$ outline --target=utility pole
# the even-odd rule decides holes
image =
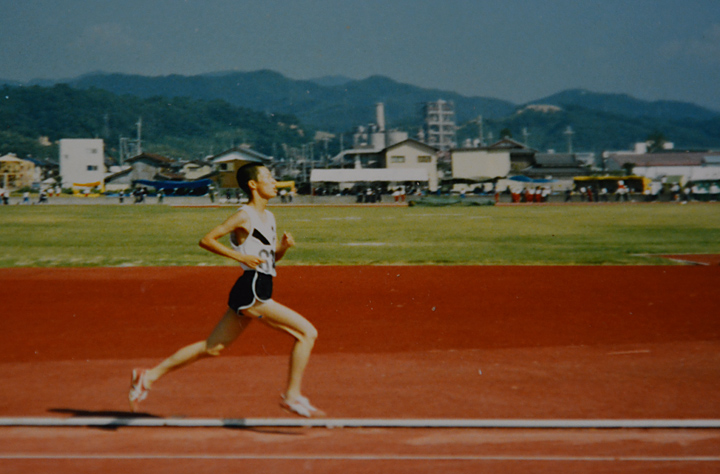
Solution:
[[[105,112],[103,119],[104,119],[103,133],[103,137],[106,141],[108,139],[110,134],[109,123],[109,114]]]
[[[573,153],[572,144],[572,136],[576,133],[572,130],[571,126],[568,126],[566,130],[563,132],[566,136],[567,134],[568,144],[568,154],[572,154]]]
[[[325,137],[323,138],[324,146],[324,161],[323,159],[324,164],[324,168],[328,169],[329,165],[328,144],[328,143],[330,139],[329,137]]]
[[[482,115],[479,115],[477,119],[478,129],[479,142],[479,146],[484,146],[484,138],[483,123],[483,119]]]
[[[142,128],[142,118],[140,117],[136,125],[137,125],[137,155],[138,155],[142,154],[142,146],[141,142]]]
[[[124,137],[119,137],[119,165],[123,167],[125,160],[129,158],[128,139]]]
[[[524,138],[524,143],[526,147],[529,147],[528,138],[530,134],[528,131],[527,127],[525,127],[522,129],[522,133]]]

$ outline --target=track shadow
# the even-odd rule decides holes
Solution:
[[[69,415],[74,418],[115,418],[119,420],[127,419],[142,418],[159,419],[164,417],[147,413],[139,413],[127,411],[92,411],[68,408],[53,408],[46,410],[50,413],[65,415]],[[265,434],[296,436],[302,436],[306,430],[305,428],[291,429],[269,428],[233,425],[222,426],[222,429],[247,431]],[[124,427],[122,423],[103,426],[89,426],[92,428],[109,431],[115,431]]]
[[[47,411],[52,413],[68,415],[79,418],[98,417],[125,418],[160,418],[159,416],[148,413],[138,413],[127,411],[93,411],[65,408],[52,408]]]
[[[304,436],[308,429],[304,427],[300,427],[292,429],[269,428],[255,427],[231,426],[224,426],[223,429],[232,430],[236,430],[245,431],[263,434],[279,435],[296,436]]]
[[[58,414],[69,415],[75,418],[91,418],[95,417],[124,419],[143,418],[161,418],[158,416],[147,413],[136,413],[128,411],[93,411],[65,408],[50,408],[47,412]],[[106,426],[92,426],[92,428],[107,431],[115,431],[122,427],[121,425],[108,425]]]

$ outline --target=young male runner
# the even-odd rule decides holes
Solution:
[[[164,375],[206,357],[217,356],[237,338],[252,320],[256,318],[274,328],[290,334],[296,339],[291,355],[286,390],[282,395],[281,406],[298,415],[307,417],[324,415],[301,394],[302,377],[317,335],[317,330],[309,321],[296,312],[271,299],[273,278],[276,274],[275,265],[295,243],[291,235],[285,232],[278,243],[273,213],[266,209],[267,201],[277,195],[276,182],[267,167],[253,163],[241,167],[237,173],[238,184],[249,197],[249,202],[223,223],[213,229],[200,240],[200,247],[239,262],[244,271],[230,292],[227,311],[208,338],[182,348],[154,368],[133,370],[129,400],[132,410],[136,411],[140,402],[147,397],[149,389]],[[221,244],[218,239],[229,234],[231,247]]]

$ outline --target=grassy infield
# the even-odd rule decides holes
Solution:
[[[374,264],[599,265],[670,264],[666,260],[644,256],[649,254],[720,253],[720,205],[712,204],[645,204],[531,207],[453,207],[375,208],[371,206],[355,208],[273,208],[280,232],[286,229],[293,234],[298,244],[281,264]],[[152,205],[124,206],[0,206],[0,267],[27,266],[108,266],[227,265],[232,263],[202,250],[196,244],[205,232],[226,218],[234,209],[191,209]]]

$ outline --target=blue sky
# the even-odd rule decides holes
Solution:
[[[682,100],[720,110],[720,3],[716,0],[335,0],[0,0],[0,78],[24,81],[37,78],[67,78],[98,70],[149,75],[183,74],[191,75],[217,71],[272,69],[297,80],[336,74],[358,79],[378,74],[418,86],[455,91],[465,95],[492,97],[523,103],[571,88],[583,88],[598,92],[625,93],[647,100]]]

